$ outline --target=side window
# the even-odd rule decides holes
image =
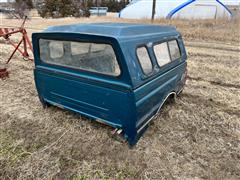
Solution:
[[[141,47],[137,48],[137,54],[139,61],[144,73],[146,74],[150,74],[151,73],[153,69],[151,60],[147,50],[146,47]]]
[[[181,56],[180,50],[178,44],[176,40],[173,40],[168,42],[169,46],[170,53],[172,61],[173,61],[180,58]]]
[[[160,67],[165,65],[171,62],[171,59],[169,54],[167,42],[166,42],[159,44],[155,45],[153,49],[154,49],[154,51],[158,64]]]
[[[117,58],[112,46],[108,44],[102,43],[97,44],[89,42],[78,42],[66,41],[54,40],[40,39],[39,42],[40,55],[40,59],[44,62],[49,64],[53,64],[87,71],[91,72],[95,72],[99,73],[113,76],[117,76],[121,74],[120,68],[118,63]]]

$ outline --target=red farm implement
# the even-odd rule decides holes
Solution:
[[[14,55],[17,51],[21,54],[24,59],[29,60],[33,60],[31,57],[30,59],[29,50],[32,52],[32,46],[26,30],[24,27],[27,18],[26,16],[22,24],[19,28],[1,28],[0,26],[0,39],[4,38],[3,39],[6,43],[11,45],[14,49],[10,56],[7,60],[5,65],[9,63]],[[8,75],[8,73],[6,67],[1,67],[0,65],[0,78],[7,77]],[[15,40],[14,40],[10,38],[14,35],[20,35],[21,37],[19,41],[19,42],[16,43]]]

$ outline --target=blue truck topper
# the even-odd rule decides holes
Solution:
[[[135,145],[147,128],[149,123],[162,106],[168,97],[175,97],[183,89],[187,64],[186,62],[187,56],[181,35],[174,27],[148,24],[110,23],[95,23],[91,24],[77,24],[48,27],[45,31],[32,34],[35,64],[34,74],[36,86],[40,100],[44,106],[52,105],[76,112],[90,118],[107,124],[115,128],[123,130],[123,136],[128,142],[130,146]],[[71,42],[86,44],[96,43],[109,44],[113,47],[120,69],[120,76],[110,76],[85,70],[80,66],[76,68],[69,66],[68,62],[72,62],[77,65],[83,61],[91,62],[106,62],[110,56],[93,56],[91,57],[71,54]],[[167,44],[165,50],[169,54],[171,50],[175,50],[179,51],[179,56],[175,59],[170,58],[170,62],[163,66],[158,64],[154,48],[156,45]],[[140,47],[146,49],[147,54],[152,65],[150,74],[144,74],[137,51]],[[62,42],[60,56],[54,59],[50,54],[50,42]],[[175,48],[170,49],[170,41],[176,44]],[[56,62],[60,61],[60,64],[49,63],[52,61]],[[51,46],[54,50],[56,46]],[[109,64],[104,63],[104,67]]]

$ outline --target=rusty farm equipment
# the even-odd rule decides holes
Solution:
[[[27,60],[33,61],[34,60],[30,57],[29,52],[30,50],[32,53],[32,46],[26,30],[24,27],[27,17],[24,18],[23,22],[20,27],[16,28],[1,28],[0,26],[0,39],[2,39],[8,44],[12,46],[13,46],[14,49],[5,63],[5,64],[0,65],[0,78],[3,78],[8,77],[8,72],[6,66],[11,60],[16,52],[18,51],[26,61]],[[21,37],[19,41],[19,42],[16,43],[13,39],[10,38],[14,35],[20,35]],[[1,45],[3,45],[2,43]]]

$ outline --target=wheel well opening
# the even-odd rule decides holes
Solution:
[[[163,104],[163,105],[166,104],[166,105],[169,104],[174,103],[176,99],[176,94],[173,92],[167,96],[167,98]]]
[[[175,99],[176,96],[175,93],[173,93],[169,95],[168,99]]]
[[[176,93],[174,92],[170,92],[172,93],[168,94],[168,96],[166,96],[165,100],[164,100],[158,110],[158,113],[162,108],[162,107],[170,104],[175,102],[176,98]]]

